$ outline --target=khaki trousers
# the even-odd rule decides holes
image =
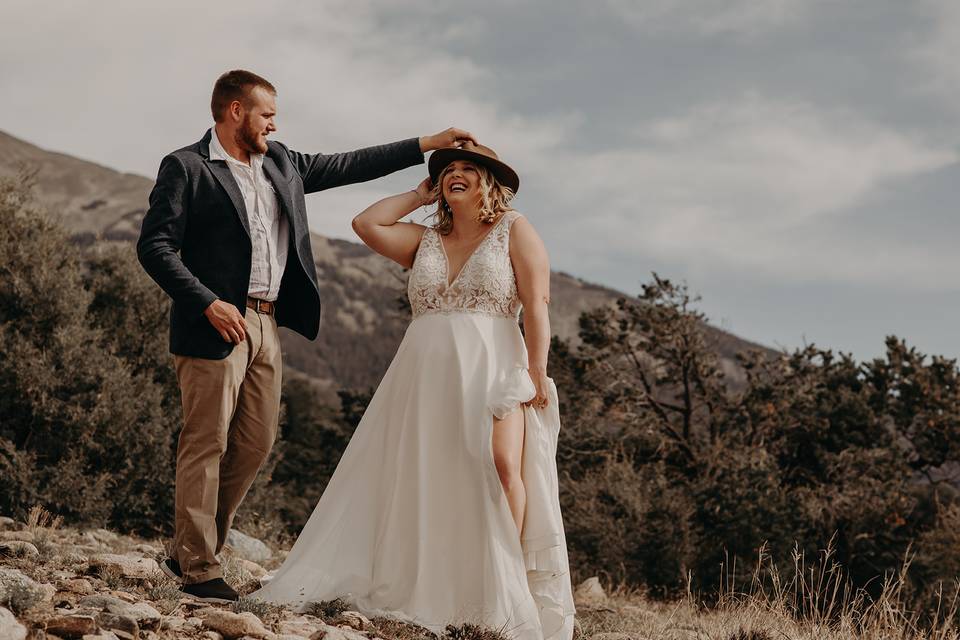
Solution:
[[[224,576],[216,556],[221,551],[235,514],[272,447],[277,434],[280,403],[282,370],[280,341],[275,317],[245,308],[246,340],[235,347],[227,358],[220,360],[175,356],[175,367],[181,391],[184,421],[178,443],[175,497],[175,538],[172,556],[181,565],[184,583],[197,583]]]

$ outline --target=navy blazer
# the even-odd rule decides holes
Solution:
[[[252,250],[247,214],[241,192],[225,161],[209,159],[210,129],[199,142],[175,151],[163,158],[142,225],[136,249],[143,268],[173,300],[170,318],[170,350],[173,354],[211,359],[225,359],[235,345],[224,341],[202,312],[218,297],[244,311],[249,283]],[[424,161],[417,137],[401,141],[338,154],[301,154],[276,141],[269,141],[262,168],[276,191],[282,214],[287,216],[290,244],[275,310],[277,322],[312,340],[318,335],[321,308],[316,269],[312,254],[304,194],[344,185],[374,179]]]

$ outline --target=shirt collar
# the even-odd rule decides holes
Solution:
[[[250,168],[250,167],[257,168],[262,164],[263,158],[263,154],[250,153],[251,163],[248,165],[238,160],[226,152],[219,139],[217,133],[215,126],[211,128],[211,138],[209,148],[210,160],[220,160],[237,165],[241,167]]]

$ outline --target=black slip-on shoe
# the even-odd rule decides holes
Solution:
[[[181,586],[181,592],[195,599],[203,602],[220,603],[230,603],[239,599],[239,594],[221,578],[216,578],[204,582],[193,584],[185,584]]]
[[[175,580],[182,580],[183,575],[179,562],[171,558],[167,558],[159,565],[164,574]]]

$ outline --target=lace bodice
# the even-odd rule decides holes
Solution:
[[[415,257],[408,282],[408,295],[414,317],[429,313],[477,313],[505,317],[517,318],[521,308],[509,251],[509,237],[511,226],[520,214],[512,210],[506,212],[497,220],[464,264],[449,286],[449,262],[438,231],[428,227],[424,232]]]

